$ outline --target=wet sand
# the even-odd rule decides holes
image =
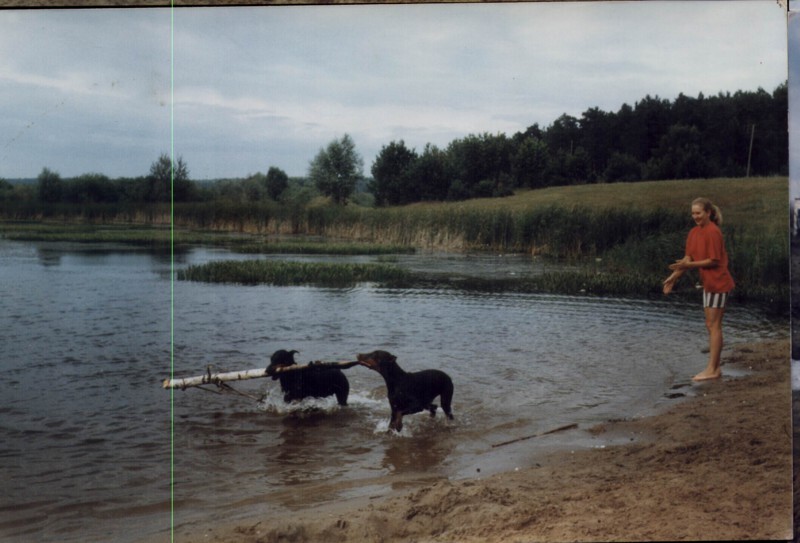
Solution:
[[[536,459],[531,465],[485,477],[430,482],[386,496],[357,498],[305,509],[301,507],[291,515],[263,516],[226,525],[198,526],[174,533],[176,542],[263,543],[284,541],[305,542],[482,542],[675,540],[792,540],[792,397],[790,387],[789,340],[739,345],[725,353],[725,364],[734,376],[693,386],[694,396],[653,417],[607,423],[582,431],[608,446],[553,453]]]

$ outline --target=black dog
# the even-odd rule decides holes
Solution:
[[[288,351],[281,349],[272,354],[270,364],[267,368],[267,374],[271,374],[273,380],[280,380],[281,388],[284,393],[284,402],[289,403],[295,400],[301,400],[307,397],[321,398],[335,395],[339,405],[346,406],[349,392],[349,383],[343,372],[337,368],[321,367],[316,369],[312,364],[309,368],[275,373],[276,369],[295,365],[294,356],[298,351]]]
[[[389,428],[401,432],[403,416],[418,413],[427,409],[434,418],[437,407],[432,402],[436,396],[440,396],[442,409],[450,420],[454,418],[451,412],[451,404],[454,388],[451,378],[444,372],[433,369],[410,373],[403,370],[396,362],[396,357],[385,351],[378,350],[368,354],[358,354],[357,359],[360,364],[380,373],[383,377],[386,383],[391,412]]]

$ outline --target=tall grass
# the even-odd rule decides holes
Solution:
[[[310,212],[309,226],[314,235],[350,236],[375,242],[436,248],[494,250],[498,251],[543,253],[555,257],[593,256],[630,239],[640,239],[665,230],[684,229],[687,224],[687,214],[661,209],[642,211],[630,208],[622,209],[595,209],[550,205],[526,210],[512,211],[502,208],[489,209],[448,207],[437,209],[411,207],[402,209],[378,210],[336,210],[328,208]]]

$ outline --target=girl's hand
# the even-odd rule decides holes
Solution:
[[[675,282],[675,277],[671,276],[665,280],[663,284],[663,293],[666,295],[670,294],[670,293],[673,289]]]
[[[668,266],[668,269],[675,271],[679,271],[688,269],[689,260],[687,258],[683,258]]]

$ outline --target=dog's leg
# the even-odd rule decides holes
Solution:
[[[431,418],[434,418],[436,414],[437,406],[436,404],[431,404],[426,408],[429,410]]]
[[[337,399],[340,405],[346,406],[350,388],[349,381],[342,374],[341,393],[341,399],[337,394]]]
[[[389,427],[390,431],[394,430],[399,433],[402,429],[402,419],[403,415],[401,411],[397,410],[392,413],[391,419]]]
[[[450,383],[440,395],[441,404],[442,408],[446,415],[452,421],[454,418],[452,414],[451,407],[452,398],[454,390],[452,383]]]
[[[337,403],[341,406],[347,406],[347,402],[349,391],[349,386],[347,387],[338,387],[335,393],[337,399]]]

